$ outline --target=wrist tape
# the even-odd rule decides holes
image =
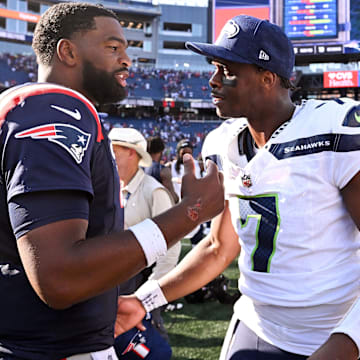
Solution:
[[[143,250],[145,255],[148,267],[152,265],[159,257],[166,254],[167,250],[167,244],[165,239],[161,231],[157,225],[150,219],[145,219],[145,220],[135,225],[128,228],[135,236]]]
[[[157,280],[149,280],[139,287],[139,289],[135,292],[135,296],[141,301],[147,313],[151,311],[168,303],[159,285]]]

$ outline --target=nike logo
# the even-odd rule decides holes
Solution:
[[[77,108],[74,109],[74,111],[61,107],[54,105],[50,105],[51,107],[68,115],[72,117],[76,120],[81,120],[81,114]]]
[[[359,124],[360,122],[360,115],[356,114],[358,113],[356,111],[354,115],[355,115],[355,119]]]

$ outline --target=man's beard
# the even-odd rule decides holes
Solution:
[[[104,104],[115,103],[119,102],[124,99],[127,95],[127,90],[118,83],[115,78],[115,73],[125,69],[118,69],[112,73],[111,73],[98,69],[91,64],[91,62],[85,60],[83,66],[83,88],[88,95],[99,104]]]

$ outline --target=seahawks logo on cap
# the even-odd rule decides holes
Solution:
[[[228,39],[232,38],[238,34],[240,30],[240,28],[233,20],[229,20],[225,25],[222,30],[222,35],[227,37]]]

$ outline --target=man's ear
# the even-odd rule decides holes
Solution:
[[[271,88],[276,85],[277,76],[276,74],[270,71],[266,70],[262,72],[263,78],[263,83],[264,83],[266,87]]]
[[[71,67],[75,66],[77,62],[77,53],[75,44],[70,40],[68,39],[62,39],[58,41],[56,50],[59,61]]]

